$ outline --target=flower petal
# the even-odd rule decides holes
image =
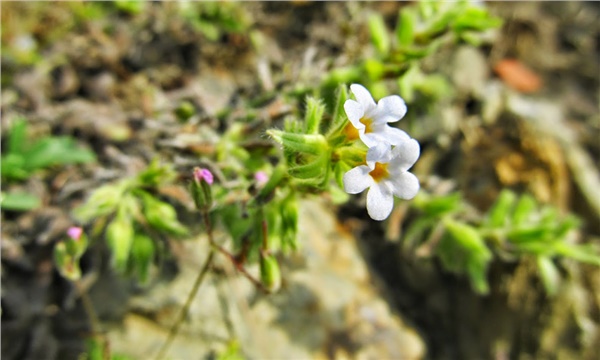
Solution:
[[[356,129],[362,129],[366,126],[359,121],[364,116],[364,109],[362,105],[354,100],[349,99],[344,102],[344,109],[350,121]]]
[[[381,183],[372,185],[367,194],[367,210],[370,217],[375,220],[380,221],[385,220],[390,214],[393,208],[393,196],[391,192]]]
[[[364,113],[368,113],[376,108],[376,104],[373,98],[368,90],[363,86],[359,84],[352,84],[350,87],[351,91],[354,95],[356,99],[363,107]]]
[[[393,178],[389,180],[393,192],[397,197],[408,200],[414,198],[418,192],[420,186],[418,178],[413,174],[409,172],[403,172],[400,174],[396,174]]]
[[[374,182],[369,173],[371,170],[368,166],[364,165],[359,166],[354,168],[345,173],[343,177],[344,190],[350,194],[355,194],[359,193],[363,191],[374,183]]]
[[[410,138],[406,132],[397,128],[386,125],[385,124],[379,132],[378,130],[378,134],[386,141],[392,145],[396,146],[401,144]]]
[[[364,133],[366,132],[361,131],[359,134],[361,141],[369,148],[373,147],[380,143],[386,143],[385,138],[376,132]]]
[[[390,144],[383,142],[379,142],[374,146],[369,148],[366,158],[367,163],[372,170],[376,164],[373,163],[377,162],[386,163],[390,161],[392,155],[391,148]]]
[[[419,157],[420,153],[420,146],[418,142],[414,139],[410,139],[401,143],[392,150],[392,154],[393,158],[390,162],[390,171],[394,173],[406,171],[412,167]]]
[[[404,117],[407,111],[407,107],[404,101],[399,95],[393,95],[382,98],[378,103],[372,115],[374,123],[386,123],[399,121],[403,117]]]

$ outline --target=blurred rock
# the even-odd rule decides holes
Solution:
[[[106,104],[99,104],[84,100],[77,99],[70,101],[62,111],[62,120],[61,125],[69,132],[78,131],[86,137],[93,137],[98,136],[109,141],[127,141],[132,135],[132,131],[128,124],[126,115],[120,107],[116,103]]]
[[[224,350],[229,340],[237,338],[246,356],[259,359],[320,359],[343,358],[372,359],[419,359],[425,357],[425,346],[419,335],[391,311],[374,279],[370,278],[366,263],[360,254],[352,237],[339,231],[331,211],[315,201],[302,201],[300,214],[300,235],[301,251],[282,265],[284,284],[280,293],[268,296],[257,291],[247,279],[238,276],[226,278],[210,276],[201,287],[187,318],[169,352],[170,357],[176,359],[189,359]],[[132,312],[125,317],[123,327],[110,331],[111,348],[116,352],[139,358],[147,358],[156,354],[187,295],[206,255],[206,238],[177,244],[179,257],[180,273],[172,282],[158,284],[130,302]],[[251,267],[250,271],[256,273],[256,267]]]
[[[480,50],[470,46],[461,46],[456,52],[454,56],[452,75],[452,79],[458,91],[468,94],[472,94],[479,98],[483,97],[485,84],[489,76],[489,69],[486,60]]]

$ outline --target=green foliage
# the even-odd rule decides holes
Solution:
[[[579,220],[572,215],[560,216],[555,208],[547,206],[541,207],[533,197],[527,194],[519,196],[508,190],[503,190],[485,215],[477,222],[461,220],[465,202],[458,193],[436,197],[423,193],[419,194],[412,204],[420,212],[420,216],[406,229],[404,236],[404,249],[414,248],[419,242],[427,241],[435,228],[441,226],[443,231],[436,252],[445,268],[450,271],[468,276],[475,291],[484,294],[490,290],[486,279],[487,267],[493,259],[493,254],[500,255],[498,259],[513,260],[529,257],[536,260],[543,285],[549,294],[555,294],[560,284],[560,260],[566,258],[593,265],[600,266],[600,253],[590,244],[574,244],[570,238],[579,225]]]
[[[210,40],[215,41],[219,39],[223,34],[230,33],[242,33],[248,30],[251,24],[251,19],[249,14],[239,3],[231,2],[216,1],[214,2],[179,2],[178,4],[181,16],[189,22],[194,28],[205,36]]]
[[[342,187],[342,177],[344,173],[364,160],[366,152],[365,146],[347,133],[348,127],[354,129],[348,121],[343,109],[343,104],[348,98],[348,90],[344,84],[338,88],[333,115],[326,114],[326,108],[322,103],[309,97],[307,101],[304,123],[290,119],[284,124],[284,130],[271,129],[266,132],[273,140],[282,145],[288,173],[297,185],[319,191],[331,190],[335,186]],[[330,118],[329,126],[325,126],[323,119]]]
[[[188,234],[188,230],[177,218],[176,210],[171,204],[159,199],[156,195],[159,187],[167,184],[173,180],[175,175],[170,167],[161,165],[156,161],[152,161],[146,169],[133,178],[124,179],[112,184],[104,185],[93,192],[85,204],[74,211],[76,218],[83,223],[91,222],[95,224],[95,235],[100,235],[105,227],[104,234],[108,245],[112,252],[112,263],[114,268],[121,272],[135,274],[143,284],[147,281],[150,268],[156,255],[156,242],[160,236],[183,236]]]
[[[264,286],[271,292],[276,292],[280,288],[281,284],[281,274],[278,263],[276,259],[273,255],[261,255],[260,260],[260,270],[261,280]]]
[[[80,148],[76,145],[75,139],[68,137],[45,137],[32,142],[27,137],[27,124],[25,119],[21,119],[16,121],[11,130],[8,140],[8,151],[1,158],[1,169],[2,177],[11,180],[23,180],[28,178],[35,172],[51,166],[79,163],[93,162],[96,158],[94,153],[88,150]]]
[[[117,0],[113,2],[115,8],[123,12],[134,15],[141,13],[144,9],[148,2],[144,0]]]
[[[39,198],[33,194],[20,192],[6,193],[2,192],[0,195],[0,207],[2,210],[21,211],[26,211],[37,208],[39,207],[41,203]]]
[[[475,227],[447,218],[444,223],[447,233],[443,238],[438,249],[438,253],[443,264],[448,270],[460,273],[466,273],[470,279],[474,289],[478,292],[484,294],[489,292],[489,286],[486,279],[486,273],[489,262],[492,258],[492,254],[486,245],[482,236]]]
[[[232,340],[227,344],[227,348],[216,357],[216,360],[244,360],[245,358],[242,353],[239,342],[234,340]]]
[[[92,162],[96,160],[95,154],[91,151],[78,147],[75,140],[70,137],[44,137],[33,142],[28,138],[27,123],[25,119],[19,119],[13,124],[7,140],[8,144],[6,152],[0,157],[1,175],[4,180],[25,180],[37,172],[54,166]],[[0,205],[3,210],[24,211],[36,208],[40,205],[40,201],[35,195],[24,193],[3,193],[0,200]]]
[[[490,15],[484,5],[476,5],[468,1],[433,2],[429,1],[422,1],[401,7],[394,31],[388,29],[381,14],[372,13],[368,16],[367,24],[371,37],[371,42],[376,51],[374,56],[365,58],[357,65],[334,69],[323,79],[322,86],[330,89],[341,83],[359,82],[371,89],[374,95],[382,97],[395,90],[387,87],[396,84],[402,97],[409,103],[415,102],[417,94],[421,94],[427,99],[433,102],[445,98],[451,94],[450,82],[441,74],[426,74],[421,69],[421,60],[432,55],[443,45],[462,41],[475,45],[483,44],[486,30],[497,28],[501,25],[501,20]],[[396,80],[391,83],[386,80]]]
[[[110,348],[108,343],[106,339],[99,337],[90,337],[86,339],[87,351],[86,353],[80,355],[79,360],[133,360],[131,357],[120,354],[115,354],[110,352]]]

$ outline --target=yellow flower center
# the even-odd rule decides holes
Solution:
[[[349,123],[344,127],[343,131],[347,139],[351,141],[355,140],[359,138],[359,131],[350,123]]]
[[[343,132],[348,140],[352,141],[358,139],[359,137],[359,131],[350,123],[349,123],[344,127]],[[359,122],[366,126],[365,127],[365,133],[369,133],[372,132],[372,119],[365,117],[364,117],[359,120]]]
[[[370,170],[369,175],[373,178],[375,182],[379,182],[383,179],[389,177],[389,173],[387,169],[388,165],[388,163],[381,163],[377,162],[375,163],[375,167],[371,172]]]
[[[365,133],[371,133],[372,131],[372,124],[373,120],[369,118],[365,117],[363,117],[359,120],[364,126],[365,124]]]

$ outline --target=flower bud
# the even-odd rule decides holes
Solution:
[[[75,240],[79,240],[81,236],[83,233],[83,229],[80,227],[71,227],[67,230],[67,234],[71,239]]]
[[[169,204],[156,199],[152,195],[144,193],[142,197],[144,206],[144,215],[149,224],[155,228],[164,231],[177,235],[183,235],[187,234],[187,230],[185,226],[180,223],[177,219],[177,214],[175,209]]]
[[[106,227],[106,236],[108,244],[112,251],[113,255],[113,263],[116,269],[123,272],[126,270],[134,235],[133,225],[131,219],[124,215],[118,214],[112,222]]]
[[[58,271],[65,278],[72,281],[78,280],[81,276],[81,271],[79,267],[78,260],[69,254],[69,251],[64,241],[61,241],[56,244],[54,248],[54,261]]]
[[[267,290],[272,293],[277,291],[281,286],[281,275],[278,263],[276,259],[273,255],[267,254],[261,254],[260,261],[260,269],[261,281]]]
[[[85,252],[87,250],[88,242],[86,235],[83,233],[83,229],[80,227],[70,227],[67,231],[67,238],[62,243],[65,248],[66,254],[71,257],[78,261]]]
[[[209,170],[196,167],[194,170],[194,180],[190,187],[190,191],[194,200],[196,206],[198,210],[208,210],[212,205],[212,191],[211,186],[214,180],[212,173]]]
[[[194,170],[194,179],[199,183],[203,182],[204,181],[208,183],[211,186],[214,180],[212,173],[207,169],[203,169],[196,167]]]
[[[315,155],[326,153],[328,149],[328,145],[324,136],[320,134],[302,134],[286,132],[272,129],[267,131],[267,134],[284,147],[284,149],[299,153],[305,153]]]
[[[269,179],[267,174],[263,171],[258,171],[254,174],[254,178],[258,186],[262,186],[267,183]]]

